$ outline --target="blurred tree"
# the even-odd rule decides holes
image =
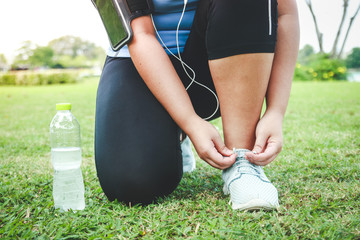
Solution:
[[[346,66],[349,68],[360,68],[360,48],[353,48],[351,53],[347,56],[346,61]]]
[[[49,42],[48,46],[53,49],[54,53],[59,56],[63,55],[67,55],[71,56],[75,58],[77,55],[81,55],[84,48],[84,46],[83,42],[80,37],[68,36],[64,36],[53,40]]]
[[[16,51],[17,54],[14,59],[11,68],[14,69],[26,69],[30,67],[29,60],[29,58],[32,54],[33,50],[36,47],[34,43],[30,41],[25,41],[21,44],[23,45]]]
[[[7,60],[4,54],[0,54],[0,71],[6,70],[7,68]]]
[[[0,54],[0,64],[6,65],[7,63],[7,62],[6,58],[4,54]]]
[[[344,25],[348,10],[348,8],[350,0],[343,0],[343,12],[342,16],[333,45],[332,49],[329,56],[332,58],[340,59],[341,57],[350,31],[354,20],[357,16],[360,10],[360,2],[354,14],[350,19],[346,34],[342,42],[342,44],[340,50],[338,50],[338,45],[340,38]],[[323,44],[323,35],[320,31],[320,30],[318,26],[317,18],[312,6],[312,1],[310,0],[305,0],[306,3],[310,11],[313,18],[314,23],[317,37],[320,51],[320,53],[324,53]]]
[[[303,65],[307,65],[309,63],[310,57],[311,56],[315,53],[314,49],[311,45],[307,44],[303,47],[303,48],[299,50],[298,57],[298,62]]]
[[[71,58],[75,58],[80,55],[83,55],[89,59],[95,59],[102,55],[104,51],[101,47],[96,46],[95,44],[88,41],[83,41],[80,37],[70,36],[64,36],[57,39],[55,39],[49,42],[48,46],[53,49],[55,55],[60,56],[67,55],[73,57]]]
[[[52,67],[53,63],[53,60],[54,52],[51,48],[46,46],[44,47],[39,46],[34,49],[28,59],[28,63],[33,67]]]
[[[50,41],[48,46],[37,46],[30,41],[26,41],[18,50],[12,66],[13,69],[25,69],[37,67],[66,68],[74,68],[91,67],[95,65],[100,65],[104,60],[106,54],[104,50],[93,43],[85,41],[78,37],[70,36],[66,36]]]

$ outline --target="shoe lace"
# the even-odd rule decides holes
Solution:
[[[239,159],[241,160],[236,161],[237,171],[238,174],[248,174],[258,176],[260,177],[261,174],[259,168],[261,168],[261,167],[251,163],[247,160],[243,159]]]

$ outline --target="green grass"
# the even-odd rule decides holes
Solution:
[[[234,212],[227,203],[229,199],[222,192],[222,182],[219,171],[198,160],[195,173],[185,175],[180,185],[174,193],[155,204],[144,206],[129,206],[114,202],[108,202],[101,189],[96,176],[93,145],[94,139],[94,122],[97,79],[90,79],[82,83],[73,85],[25,87],[0,87],[0,239],[101,239],[105,238],[118,239],[180,239],[184,238],[205,239],[239,239],[360,239],[360,84],[344,82],[294,82],[291,98],[284,125],[285,146],[278,159],[264,169],[279,191],[281,208],[276,212]],[[50,160],[49,124],[55,113],[56,102],[73,102],[73,112],[81,124],[83,159],[82,169],[85,182],[86,209],[82,211],[62,213],[54,209],[52,194],[52,168]],[[213,122],[221,129],[220,120]]]

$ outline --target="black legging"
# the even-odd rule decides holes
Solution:
[[[164,196],[172,192],[180,182],[182,175],[182,162],[179,138],[180,130],[162,106],[151,93],[138,73],[130,58],[113,58],[107,57],[100,81],[97,94],[95,132],[95,158],[98,177],[102,188],[109,200],[137,203],[148,203],[154,201],[157,197]],[[234,22],[224,23],[222,27],[215,24],[209,27],[208,17],[210,12],[211,14],[218,13],[215,17],[220,19],[211,22],[226,21],[228,14],[234,17],[245,18],[236,22],[246,24],[246,16],[239,15],[233,7],[235,3],[239,4],[244,1],[216,1],[200,0],[190,35],[188,39],[182,55],[183,60],[195,70],[198,81],[215,91],[208,64],[208,58],[212,59],[219,55],[224,57],[234,52],[238,53],[245,52],[273,51],[276,35],[269,37],[268,33],[267,14],[267,0],[261,0],[263,17],[260,21],[257,15],[255,19],[251,19],[251,25],[255,21],[259,21],[259,27],[253,26],[257,29],[264,27],[264,36],[259,40],[257,36],[253,42],[264,43],[263,46],[255,45],[250,51],[248,45],[241,44],[242,34],[252,35],[251,32],[240,33],[234,30],[228,34],[226,40],[213,44],[217,37],[217,31],[224,26],[233,27]],[[208,91],[198,85],[194,84],[189,88],[188,93],[197,114],[204,118],[210,116],[216,107],[215,97]],[[171,57],[172,62],[185,87],[191,82],[185,75],[180,63]],[[253,12],[259,12],[259,4],[253,4],[253,0],[247,0],[243,3],[253,7],[253,11],[249,11],[249,19]],[[220,116],[219,109],[212,119]],[[252,30],[249,26],[240,29]],[[245,14],[248,8],[242,8]],[[209,50],[209,44],[215,47]],[[220,49],[225,49],[223,55]],[[228,11],[235,11],[232,15]],[[275,7],[276,0],[272,3]],[[209,35],[212,39],[206,39]],[[224,41],[224,47],[220,44]],[[208,56],[211,52],[215,54]]]
[[[162,106],[151,93],[138,73],[130,58],[115,58],[107,57],[98,88],[96,107],[95,144],[95,155],[98,178],[105,194],[111,201],[116,199],[123,202],[142,203],[148,203],[160,196],[164,196],[170,193],[176,188],[182,177],[182,161],[179,137],[180,129]],[[208,108],[204,107],[202,111]]]
[[[155,197],[168,194],[175,189],[182,176],[182,162],[179,141],[179,129],[172,119],[151,93],[137,72],[130,58],[107,58],[98,88],[96,115],[95,150],[96,165],[99,179],[104,192],[110,200],[116,199],[127,202],[151,202]]]

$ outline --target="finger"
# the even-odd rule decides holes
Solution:
[[[206,157],[206,161],[213,162],[216,166],[217,168],[221,169],[225,169],[231,166],[235,163],[236,155],[235,153],[234,153],[229,156],[224,156],[219,153],[214,147],[213,150],[209,151]]]
[[[263,153],[255,154],[254,152],[250,152],[246,153],[246,156],[249,161],[258,165],[262,165],[265,164],[265,165],[275,159],[276,155],[277,156],[281,149],[281,145],[282,144],[273,142],[274,143],[268,143],[268,144],[264,152]]]
[[[215,147],[216,149],[221,155],[226,156],[230,156],[235,153],[234,152],[226,147],[221,137],[218,134],[218,136],[212,139]]]
[[[224,156],[223,159],[223,161],[224,165],[223,163],[224,169],[231,167],[234,163],[235,163],[237,155],[235,152],[234,154],[233,154],[228,157]]]
[[[269,159],[274,155],[277,153],[277,149],[274,147],[268,146],[264,152],[262,153],[257,154],[253,153],[249,153],[250,157],[250,160],[253,162],[261,162],[265,161]]]
[[[264,161],[253,161],[253,163],[260,166],[264,166],[268,164],[274,160],[277,156],[279,154],[276,154],[274,155],[268,159]]]
[[[218,169],[222,169],[220,168],[222,167],[212,161],[211,159],[206,158],[202,159],[209,164],[211,166]]]
[[[258,136],[256,138],[255,144],[253,149],[252,151],[256,153],[262,153],[265,148],[268,138],[268,136],[264,137],[262,134],[258,134]]]
[[[207,162],[207,163],[213,167],[218,169],[223,170],[230,167],[234,164],[235,161],[229,160],[229,161],[226,159],[224,160],[229,163],[225,163],[227,164],[221,163],[220,164],[218,163],[213,161],[212,159],[208,158],[204,158],[203,160]],[[231,158],[229,157],[223,157],[225,158]]]

